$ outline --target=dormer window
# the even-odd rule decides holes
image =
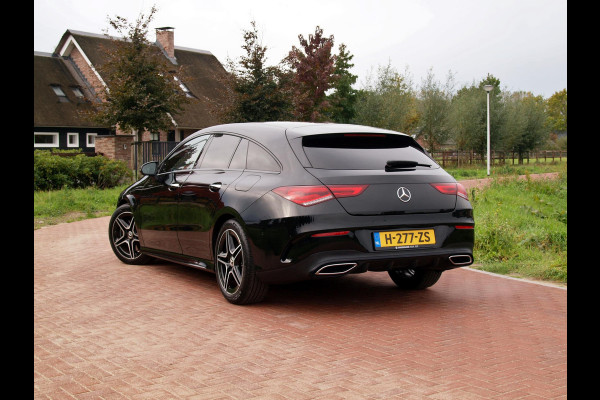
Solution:
[[[58,96],[60,102],[67,102],[69,101],[64,92],[60,86],[61,85],[50,85],[55,94]]]
[[[83,100],[84,96],[84,95],[80,88],[75,86],[74,87],[70,87],[77,98]]]
[[[175,80],[186,95],[186,96],[191,98],[194,97],[193,95],[187,86],[176,77],[174,77]]]

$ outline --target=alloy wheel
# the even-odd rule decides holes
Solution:
[[[121,213],[114,219],[112,227],[112,239],[115,250],[123,257],[128,260],[134,260],[141,255],[140,249],[140,245],[136,227],[134,222],[133,213],[126,211]]]
[[[228,229],[221,233],[217,247],[217,266],[216,266],[219,283],[225,292],[233,295],[239,290],[242,283],[244,267],[244,256],[241,241],[235,230]]]

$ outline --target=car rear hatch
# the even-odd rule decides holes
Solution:
[[[335,192],[348,185],[350,192],[356,191],[361,194],[346,197],[335,196],[343,207],[350,215],[372,215],[430,213],[448,212],[454,210],[456,203],[456,181],[433,161],[412,137],[400,134],[353,133],[325,134],[305,136],[301,137],[301,149],[310,165],[306,165],[306,170]],[[299,151],[300,147],[296,144],[294,151]]]

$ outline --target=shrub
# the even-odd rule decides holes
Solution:
[[[132,172],[123,161],[109,159],[103,156],[90,157],[80,154],[68,157],[62,157],[43,150],[34,150],[34,190],[56,190],[64,188],[84,188],[88,187],[111,188],[132,179]]]

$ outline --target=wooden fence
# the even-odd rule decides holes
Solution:
[[[513,164],[528,163],[531,161],[538,162],[560,161],[567,159],[567,150],[540,150],[538,151],[526,152],[522,154],[522,158],[519,160],[519,154],[515,152],[491,151],[490,164],[499,164],[501,165],[509,163]],[[442,167],[453,166],[457,167],[465,165],[480,164],[486,164],[486,153],[482,154],[471,151],[442,150],[429,153]]]

